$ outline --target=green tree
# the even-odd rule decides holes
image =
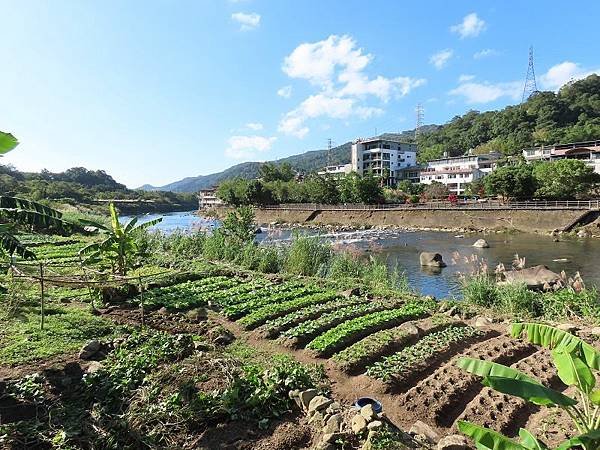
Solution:
[[[533,169],[533,175],[537,183],[538,188],[535,194],[538,197],[552,199],[570,199],[584,195],[589,192],[596,183],[600,182],[600,176],[594,172],[592,168],[586,165],[583,161],[570,159],[557,160],[559,161],[540,163],[535,165]]]
[[[134,262],[134,258],[140,254],[140,248],[136,239],[141,231],[146,229],[162,221],[162,217],[139,224],[136,217],[131,219],[123,226],[120,222],[118,214],[113,203],[110,203],[109,208],[111,219],[110,228],[100,223],[84,220],[80,221],[85,224],[97,227],[100,231],[106,235],[105,239],[98,243],[93,243],[88,245],[80,250],[79,254],[86,257],[87,261],[106,257],[111,263],[115,272],[122,275],[126,275],[128,269],[132,267]]]
[[[532,166],[527,164],[520,164],[516,165],[509,165],[498,168],[484,178],[485,191],[490,195],[501,196],[506,199],[511,198],[531,198],[536,190],[536,184],[532,172]]]
[[[247,196],[248,186],[248,180],[237,178],[226,180],[219,185],[216,191],[217,197],[229,205],[237,206],[247,204],[248,194]]]
[[[422,193],[422,197],[426,200],[439,199],[444,199],[448,198],[450,192],[447,186],[440,182],[432,181],[431,184],[426,185]]]
[[[255,232],[256,228],[255,217],[253,210],[250,206],[241,206],[228,213],[224,220],[220,229],[226,238],[231,240],[237,244],[242,244],[254,241]]]
[[[278,181],[285,181],[285,182],[293,180],[296,174],[289,163],[278,164],[270,163],[263,163],[259,168],[259,176],[261,180],[265,182]]]

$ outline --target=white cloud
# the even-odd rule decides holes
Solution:
[[[429,61],[437,70],[441,70],[448,62],[452,57],[454,52],[450,49],[444,49],[434,54],[430,57]]]
[[[231,15],[231,19],[239,24],[240,24],[240,31],[247,31],[255,29],[260,25],[261,16],[256,13],[246,13],[238,12]]]
[[[478,17],[477,13],[470,13],[464,17],[461,23],[450,27],[451,32],[459,34],[461,39],[469,37],[474,37],[478,36],[481,32],[485,30],[486,24],[484,20]]]
[[[572,80],[577,80],[582,79],[594,73],[600,73],[600,68],[592,70],[583,68],[579,64],[568,61],[563,62],[553,66],[544,74],[539,77],[540,84],[544,89],[557,90],[563,85]]]
[[[494,56],[499,54],[499,52],[498,51],[493,49],[487,48],[488,49],[483,49],[479,51],[474,53],[473,56],[474,59],[482,59],[490,56]]]
[[[282,69],[289,77],[307,80],[318,91],[305,99],[296,108],[284,115],[279,124],[279,132],[302,138],[309,132],[306,120],[322,117],[337,119],[348,119],[352,117],[364,119],[383,112],[381,108],[363,104],[370,98],[375,98],[382,102],[387,102],[392,98],[399,98],[405,96],[413,89],[424,84],[427,80],[401,76],[390,78],[379,75],[372,79],[364,72],[373,57],[359,48],[352,37],[332,35],[319,42],[299,44],[284,60]]]
[[[479,103],[488,103],[496,100],[502,97],[508,97],[513,100],[518,100],[521,96],[523,87],[520,81],[508,82],[494,83],[484,82],[480,83],[474,82],[463,82],[456,88],[449,92],[450,95],[460,96],[464,97],[466,103],[472,104]]]
[[[245,125],[246,128],[255,131],[259,131],[263,129],[264,128],[262,123],[258,122],[250,122]]]
[[[265,137],[256,135],[250,136],[238,136],[231,136],[228,141],[228,146],[225,150],[225,155],[234,159],[247,159],[255,157],[255,154],[267,152],[276,140],[276,137]]]
[[[476,77],[474,75],[466,74],[461,74],[458,79],[459,83],[467,82],[472,80]]]
[[[277,95],[284,98],[290,98],[292,94],[292,86],[288,85],[277,90]]]

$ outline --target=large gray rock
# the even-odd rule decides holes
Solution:
[[[375,419],[376,415],[372,405],[371,404],[367,404],[360,409],[360,415],[364,418],[365,418],[367,422],[369,422]]]
[[[439,434],[431,427],[425,423],[421,421],[416,421],[409,430],[409,434],[415,435],[419,435],[425,437],[428,442],[436,444],[440,439]]]
[[[300,401],[304,410],[308,412],[309,405],[312,399],[317,396],[318,392],[316,389],[306,389],[308,390],[301,391],[299,394]]]
[[[102,346],[101,342],[97,340],[91,340],[86,344],[82,347],[79,353],[79,358],[86,360],[91,358],[99,352]]]
[[[444,262],[441,254],[433,252],[422,252],[419,257],[421,266],[434,267],[446,267],[446,263]]]
[[[499,283],[522,283],[526,284],[528,288],[535,289],[542,289],[546,284],[550,286],[562,280],[561,279],[560,275],[550,270],[545,265],[539,265],[528,268],[503,272],[503,280]]]
[[[324,410],[331,404],[333,403],[333,400],[323,396],[319,395],[313,398],[309,403],[308,411],[309,415],[317,411]]]
[[[358,414],[352,418],[351,427],[352,431],[356,434],[360,434],[361,433],[367,429],[367,421],[362,415]]]
[[[489,248],[489,243],[484,239],[478,239],[473,245],[473,247],[480,248]]]

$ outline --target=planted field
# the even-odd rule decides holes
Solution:
[[[64,261],[69,260],[78,260],[79,258],[78,252],[88,244],[84,242],[69,243],[71,244],[59,245],[54,244],[42,245],[34,248],[33,250],[38,260],[59,260]]]

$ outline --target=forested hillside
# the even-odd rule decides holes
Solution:
[[[486,153],[490,151],[498,151],[507,155],[517,154],[522,148],[537,145],[573,142],[600,138],[600,76],[591,75],[585,79],[566,84],[557,92],[539,92],[523,104],[507,107],[501,110],[484,112],[472,111],[454,118],[447,124],[431,132],[423,134],[419,139],[420,160],[424,161],[441,156],[445,150],[452,156],[463,154],[466,150],[473,149],[475,153]]]
[[[117,182],[108,174],[101,170],[92,171],[81,167],[72,168],[63,172],[55,173],[44,170],[39,173],[22,172],[6,165],[0,165],[0,195],[18,196],[63,207],[70,205],[74,208],[95,212],[106,212],[106,206],[94,200],[104,199],[139,200],[145,200],[137,205],[130,205],[126,208],[121,206],[120,209],[128,212],[167,211],[186,209],[193,209],[198,205],[194,194],[178,194],[163,191],[151,192],[138,191],[129,189],[124,185]]]

